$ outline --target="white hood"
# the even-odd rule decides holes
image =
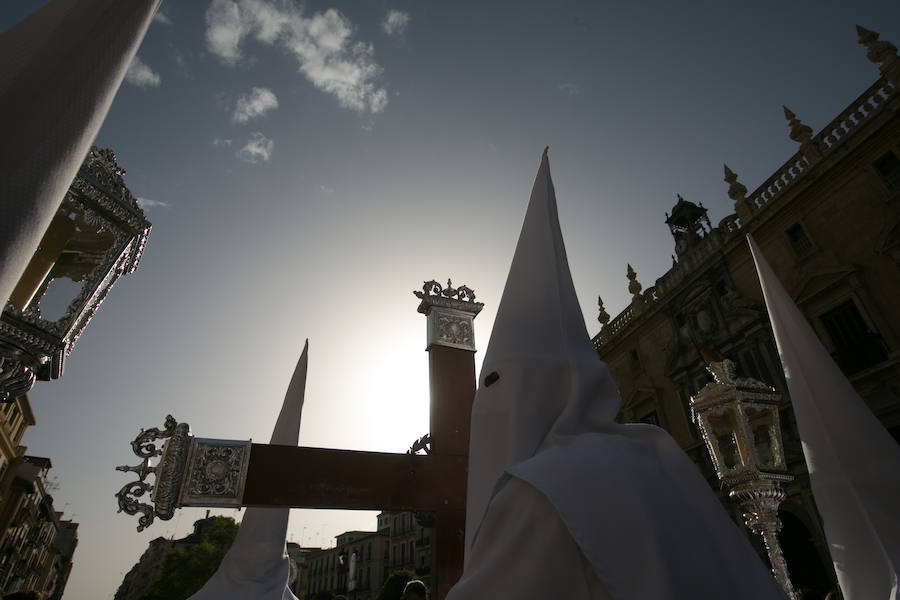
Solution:
[[[619,409],[618,393],[606,366],[598,357],[590,341],[574,289],[558,219],[556,200],[545,149],[534,184],[529,204],[482,367],[472,415],[466,525],[466,549],[468,553],[496,482],[507,468],[534,455],[541,446],[563,436],[597,430],[600,425],[612,423]]]

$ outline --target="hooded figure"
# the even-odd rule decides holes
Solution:
[[[256,508],[246,510],[235,539],[218,569],[202,588],[188,600],[298,600],[288,588],[290,566],[286,551],[286,537],[289,514],[289,508]],[[308,344],[307,340],[288,388],[282,408],[271,437],[270,444],[296,446],[298,442],[308,363]]]
[[[545,149],[484,361],[472,414],[466,525],[466,565],[464,575],[447,597],[451,600],[474,598],[588,598],[621,600],[712,599],[757,600],[784,599],[784,594],[739,529],[732,522],[693,463],[665,431],[649,425],[621,425],[614,422],[620,399],[606,365],[599,360],[587,333],[570,274]]]

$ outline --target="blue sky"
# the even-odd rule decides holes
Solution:
[[[411,291],[432,278],[470,285],[486,307],[476,321],[476,340],[483,354],[542,149],[548,145],[571,268],[590,333],[597,333],[597,295],[614,316],[628,303],[626,263],[632,264],[646,289],[670,266],[674,243],[663,220],[679,194],[708,208],[713,225],[733,211],[721,167],[726,161],[751,191],[796,151],[781,109],[783,103],[817,132],[879,76],[855,38],[857,22],[900,44],[900,6],[895,2],[576,2],[456,2],[384,0],[353,3],[207,0],[163,3],[96,141],[113,149],[154,227],[138,273],[121,279],[75,347],[60,381],[39,383],[30,396],[38,424],[25,437],[30,453],[51,457],[59,484],[55,503],[83,524],[66,600],[109,598],[153,536],[185,534],[204,511],[191,509],[138,535],[135,519],[116,514],[113,493],[128,480],[112,467],[133,462],[128,443],[141,427],[160,426],[167,412],[191,424],[196,436],[267,440],[303,341],[310,337],[310,369],[300,442],[306,445],[401,452],[427,430],[427,360],[424,349],[425,324]],[[290,535],[307,545],[326,545],[343,530],[375,528],[374,513],[294,512]],[[0,30],[5,30],[44,3],[21,1],[0,6]]]

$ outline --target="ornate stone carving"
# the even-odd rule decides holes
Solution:
[[[251,447],[251,442],[246,441],[207,439],[193,439],[188,468],[179,502],[180,506],[211,506],[234,507],[241,506]]]
[[[783,105],[784,114],[785,118],[789,121],[790,133],[789,135],[792,140],[800,144],[808,142],[812,136],[812,129],[808,126],[803,124],[789,108]]]
[[[790,132],[789,135],[792,140],[800,144],[800,150],[810,164],[822,157],[822,152],[812,140],[812,130],[809,126],[802,124],[793,112],[785,106],[783,106],[785,118],[789,121]]]
[[[598,296],[598,308],[599,312],[598,319],[602,326],[604,326],[610,322],[610,316],[605,309],[603,304],[602,297]]]
[[[733,201],[736,213],[742,224],[745,224],[752,216],[752,209],[746,197],[747,189],[743,184],[738,181],[738,175],[729,168],[727,164],[724,164],[724,181],[729,184],[728,194],[729,198]]]
[[[859,43],[865,46],[867,50],[867,58],[874,64],[878,66],[882,74],[892,83],[896,85],[900,82],[900,59],[898,59],[897,47],[888,41],[883,40],[879,40],[879,34],[857,25],[856,27],[859,38]]]
[[[636,273],[633,268],[630,264],[627,264],[627,269],[626,276],[629,281],[628,287],[628,291],[635,297],[639,297],[642,287],[642,285],[637,281],[636,277]]]

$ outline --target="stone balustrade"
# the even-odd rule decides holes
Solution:
[[[881,78],[853,102],[837,117],[821,130],[810,142],[814,152],[818,151],[822,157],[826,156],[851,135],[853,131],[887,104],[887,100],[897,92],[897,88],[885,79]],[[787,190],[796,179],[816,162],[817,157],[805,155],[802,149],[787,161],[761,185],[749,195],[747,199],[751,212],[755,214]]]
[[[898,87],[882,77],[862,94],[787,161],[745,199],[752,215],[756,215],[789,189],[805,172],[849,138],[868,120],[885,107],[898,91]],[[736,213],[727,216],[693,249],[679,258],[679,262],[657,280],[656,285],[642,293],[643,304],[635,300],[610,322],[603,327],[594,341],[596,347],[603,346],[627,328],[641,314],[675,289],[709,257],[719,251],[728,240],[743,233],[743,224]]]
[[[764,183],[748,196],[747,201],[752,213],[756,213],[780,195],[804,172],[808,169],[810,163],[802,153],[798,152],[769,177]]]
[[[897,91],[897,87],[882,78],[877,81],[836,118],[824,128],[812,141],[818,141],[823,154],[834,148],[862,123],[886,105],[887,101]]]

